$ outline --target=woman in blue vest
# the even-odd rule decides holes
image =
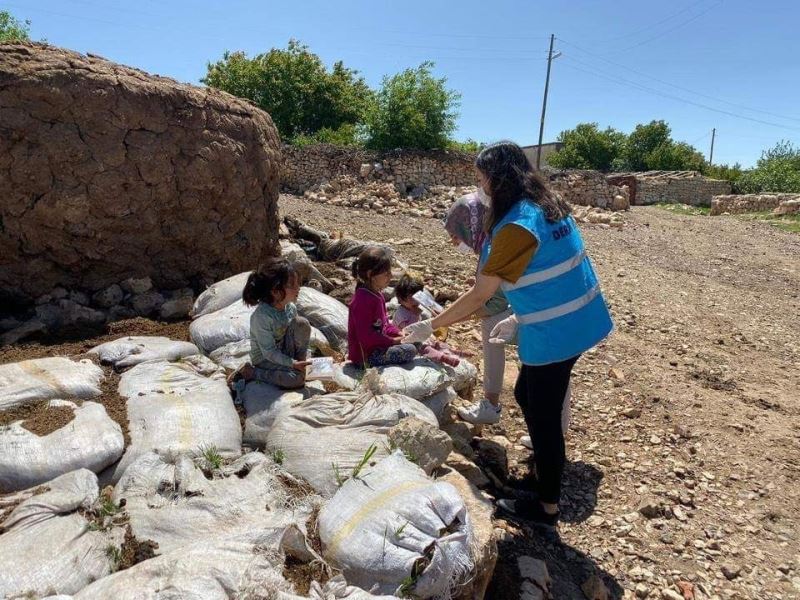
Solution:
[[[556,194],[550,192],[534,171],[520,147],[510,142],[502,142],[483,148],[476,161],[479,184],[492,200],[486,226],[489,237],[481,256],[479,273],[475,285],[437,317],[411,325],[404,330],[404,342],[425,341],[436,328],[450,325],[472,315],[501,287],[515,314],[496,326],[492,334],[493,342],[504,343],[518,332],[518,350],[522,366],[515,388],[515,397],[522,410],[532,440],[537,474],[537,499],[530,502],[501,499],[497,504],[502,510],[543,525],[554,527],[559,519],[558,505],[565,459],[565,446],[561,423],[561,411],[573,367],[580,355],[607,337],[614,326],[599,287],[599,282],[585,250],[582,238],[567,203]]]

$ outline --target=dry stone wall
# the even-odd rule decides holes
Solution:
[[[635,203],[639,205],[646,205],[660,203],[678,203],[697,206],[710,206],[713,196],[731,193],[731,184],[727,181],[706,178],[695,172],[646,172],[634,174],[637,181],[635,196]]]
[[[550,188],[558,192],[571,204],[581,206],[590,206],[618,211],[628,209],[630,205],[629,196],[629,189],[626,185],[620,186],[614,185],[608,182],[603,174],[597,171],[581,170],[568,170],[566,171],[545,171]]]
[[[430,151],[400,150],[382,153],[324,144],[301,147],[284,144],[283,151],[284,160],[282,182],[283,188],[290,192],[300,194],[342,176],[353,176],[365,181],[378,181],[391,183],[404,194],[416,187],[473,185],[475,181],[474,166],[475,154],[443,150]]]
[[[722,195],[714,196],[711,206],[710,215],[733,214],[739,214],[757,212],[772,211],[777,215],[800,214],[800,194],[786,194],[760,194]]]
[[[0,42],[0,302],[24,304],[58,287],[91,294],[131,278],[151,278],[154,289],[180,289],[204,281],[212,281],[252,267],[261,256],[277,251],[277,202],[280,172],[280,141],[269,115],[246,102],[222,92],[178,83],[102,59],[42,44]]]
[[[436,214],[449,207],[426,205],[428,196],[434,196],[438,204],[440,194],[447,192],[452,202],[453,192],[475,184],[474,164],[475,154],[447,151],[397,151],[381,154],[358,149],[321,144],[303,147],[285,145],[283,149],[284,163],[282,185],[285,190],[315,199],[325,196],[327,201],[339,195],[341,190],[360,184],[368,187],[360,191],[365,199],[358,204],[379,202],[378,208],[390,210],[408,196],[408,202],[414,201],[414,210]],[[629,208],[628,187],[609,184],[603,175],[596,171],[548,171],[544,172],[552,188],[560,193],[572,204],[619,210]],[[387,194],[400,199],[390,206],[384,206]],[[442,188],[457,188],[448,191]]]

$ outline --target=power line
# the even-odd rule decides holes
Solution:
[[[566,62],[565,65],[573,69],[631,87],[663,97],[695,106],[714,112],[737,118],[746,120],[783,129],[789,129],[800,132],[800,128],[791,127],[784,125],[753,118],[713,107],[677,96],[663,92],[623,78],[581,68]],[[570,61],[576,61],[573,57],[565,56]]]
[[[767,115],[774,117],[791,121],[800,122],[800,118],[783,115],[760,109],[750,107],[711,96],[658,78],[643,72],[593,53],[577,45],[562,38],[558,38],[560,42],[568,45],[592,57],[662,84],[711,100],[737,108]]]
[[[707,132],[695,140],[690,142],[689,141],[689,145],[694,146],[694,145],[708,137],[711,133]]]
[[[710,11],[722,3],[722,0],[720,0],[708,7],[704,10],[685,21],[650,38],[625,48],[612,51],[614,53],[624,52],[638,47],[660,38],[696,20]]]
[[[707,1],[708,0],[697,0],[697,1],[670,15],[656,22],[634,30],[620,36],[596,42],[600,44],[605,44],[637,35],[637,34],[662,24],[674,18]]]

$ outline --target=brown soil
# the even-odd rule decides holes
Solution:
[[[311,581],[317,581],[323,585],[330,577],[330,570],[324,563],[317,561],[306,563],[287,555],[285,560],[283,572],[285,579],[294,585],[296,594],[305,595],[309,592]],[[322,545],[318,530],[318,519],[319,509],[315,509],[306,522],[307,536],[309,545],[313,551],[322,557]],[[314,490],[304,492],[306,496]]]
[[[97,336],[79,340],[65,339],[51,336],[22,342],[16,345],[0,347],[0,364],[53,356],[71,356],[82,355],[92,348],[100,344],[127,336],[137,335],[144,336],[162,336],[181,341],[189,341],[189,321],[165,322],[154,321],[138,317],[133,319],[122,320],[109,324],[105,333]]]
[[[22,406],[6,411],[0,411],[0,427],[19,420],[23,419],[22,427],[39,436],[45,436],[63,427],[74,419],[74,411],[71,407],[63,406],[48,407],[48,401]]]
[[[103,367],[105,376],[100,386],[101,392],[101,396],[92,400],[103,405],[109,417],[120,425],[124,438],[124,442],[126,449],[130,442],[129,425],[125,398],[119,395],[118,388],[120,378],[120,374],[116,372],[109,366]]]
[[[312,486],[303,480],[289,476],[283,473],[278,473],[277,477],[283,487],[287,490],[288,494],[291,499],[301,499],[306,498],[310,495],[314,494],[315,492]]]
[[[318,561],[314,561],[305,563],[293,557],[287,555],[284,563],[283,574],[284,578],[294,586],[295,593],[304,596],[309,593],[311,582],[316,581],[323,585],[329,578],[325,565]]]
[[[313,551],[322,556],[323,551],[321,539],[319,535],[318,526],[319,510],[317,507],[309,517],[306,523],[307,537],[309,544]]]
[[[117,570],[121,571],[153,557],[156,556],[156,550],[158,550],[158,544],[151,540],[145,540],[141,541],[136,538],[133,533],[130,524],[126,528],[123,544],[121,547],[121,559]]]

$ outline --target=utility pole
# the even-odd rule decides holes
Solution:
[[[540,124],[538,143],[536,162],[536,170],[540,169],[541,154],[543,139],[543,131],[544,127],[547,101],[551,68],[551,64],[553,59],[553,54],[554,34],[551,34],[548,56],[546,79]]]
[[[712,128],[712,135],[710,152],[709,161],[709,165],[713,164],[714,140],[715,142],[715,128]]]

